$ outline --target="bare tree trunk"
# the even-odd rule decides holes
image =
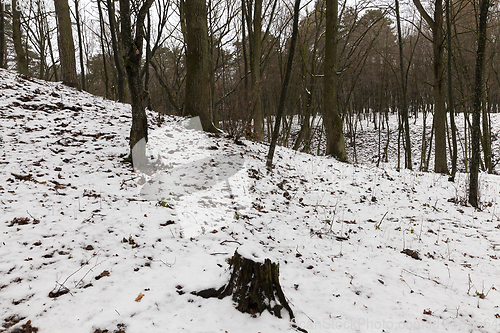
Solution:
[[[305,90],[305,110],[300,130],[293,147],[294,150],[298,150],[302,142],[305,142],[302,151],[309,152],[311,139],[311,117],[313,109],[313,101],[316,85],[316,78],[317,46],[320,38],[321,26],[324,18],[323,14],[318,20],[318,11],[315,11],[316,27],[314,43],[311,58],[311,66],[310,73],[311,77],[306,89]],[[301,47],[302,57],[302,76],[306,78],[307,66],[305,56],[305,46]],[[303,79],[307,85],[307,80]]]
[[[435,172],[439,173],[448,174],[446,150],[446,137],[445,120],[446,116],[443,71],[443,51],[444,47],[443,42],[443,11],[442,0],[436,0],[434,8],[434,19],[432,19],[420,3],[420,0],[413,0],[413,1],[421,15],[425,20],[431,29],[433,37],[432,43],[433,45],[433,57],[434,62],[433,66],[434,80],[433,88],[434,94],[434,101],[435,105],[434,114],[435,150]]]
[[[61,74],[63,83],[72,87],[79,88],[76,70],[75,50],[72,32],[72,27],[68,2],[68,0],[54,0],[54,3],[57,20],[58,32],[58,41],[61,66]]]
[[[452,0],[446,0],[446,6],[447,34],[448,32],[447,41],[447,61],[448,83],[448,111],[450,115],[450,122],[452,141],[452,168],[450,178],[453,182],[457,171],[457,156],[458,152],[456,131],[457,132],[455,121],[455,115],[453,94],[452,75],[452,33],[451,24]]]
[[[131,16],[129,0],[120,0],[120,12],[122,36],[122,44],[124,52],[124,58],[125,68],[127,73],[132,105],[132,124],[130,134],[130,151],[134,168],[144,168],[147,164],[147,159],[145,154],[148,137],[147,117],[145,111],[143,86],[140,74],[144,36],[144,21],[149,8],[152,4],[154,0],[145,0],[140,8],[135,21],[135,33],[133,38],[132,35]]]
[[[443,73],[443,33],[442,29],[443,13],[442,2],[441,0],[437,0],[436,3],[434,15],[435,27],[433,30],[433,42],[434,64],[434,90],[435,108],[434,112],[435,152],[435,172],[439,173],[448,174],[446,144],[446,136],[445,121],[446,117],[445,100],[444,80]]]
[[[99,13],[100,29],[100,43],[103,62],[104,81],[105,85],[105,97],[109,99],[109,79],[107,69],[106,53],[104,45],[105,31],[104,20],[102,12],[101,1],[103,0],[97,0],[98,9]]]
[[[81,81],[81,88],[82,90],[86,90],[85,69],[84,65],[83,48],[83,38],[80,19],[79,6],[79,2],[78,0],[74,0],[75,4],[75,17],[76,21],[78,38],[79,50],[80,61]]]
[[[241,20],[242,38],[242,49],[244,65],[244,74],[243,72],[244,80],[244,99],[243,104],[245,108],[244,115],[247,115],[248,109],[248,105],[251,104],[249,96],[249,82],[248,84],[249,79],[248,75],[249,71],[248,66],[248,59],[246,47],[247,45],[245,30],[245,26],[247,18],[245,0],[241,0],[242,16]],[[249,35],[251,35],[251,31],[249,31]]]
[[[42,4],[40,1],[36,4],[37,10],[36,14],[37,16],[35,21],[37,27],[37,31],[39,38],[37,39],[39,52],[39,73],[38,75],[39,79],[46,79],[46,37],[46,33],[43,19],[46,14],[42,6]]]
[[[185,114],[191,116],[200,118],[201,124],[205,131],[213,132],[217,131],[211,119],[209,109],[210,99],[209,54],[207,18],[207,10],[205,0],[185,0],[183,5],[185,17],[186,59],[186,76],[185,101],[186,105]]]
[[[479,207],[479,195],[478,191],[479,175],[480,149],[480,129],[481,107],[483,88],[483,75],[485,64],[485,59],[487,20],[489,5],[490,5],[489,0],[480,0],[480,6],[478,36],[476,59],[475,80],[475,85],[473,101],[473,114],[472,137],[472,156],[470,166],[469,191],[469,203],[473,206],[477,208]]]
[[[151,45],[151,16],[149,10],[147,16],[146,40],[146,57],[144,66],[143,70],[145,74],[144,75],[144,89],[146,101],[146,105],[149,110],[152,110],[152,106],[151,97],[149,92],[150,74],[150,65],[152,56]]]
[[[125,69],[124,71],[121,55],[121,49],[117,39],[117,26],[115,18],[115,9],[113,0],[107,0],[108,12],[111,40],[116,71],[117,75],[118,101],[125,102],[125,88],[124,84],[125,80]]]
[[[434,132],[436,127],[434,121],[435,123],[435,118],[433,118],[433,123],[431,128],[431,132],[429,138],[429,145],[428,147],[429,149],[427,153],[426,162],[425,164],[424,171],[427,172],[429,171],[429,164],[431,156],[432,148],[432,143],[434,136]]]
[[[326,0],[326,21],[325,44],[324,77],[323,120],[327,141],[327,149],[326,153],[335,157],[341,161],[347,161],[347,157],[342,125],[342,121],[338,113],[337,86],[338,81],[337,72],[337,55],[338,15],[338,0]]]
[[[287,63],[285,72],[285,76],[282,84],[282,88],[274,127],[272,138],[268,154],[267,161],[266,165],[268,170],[272,170],[272,165],[274,154],[275,149],[278,139],[281,119],[284,111],[284,107],[287,91],[288,86],[290,79],[292,68],[295,49],[296,42],[298,33],[298,22],[299,18],[300,4],[301,0],[295,0],[294,12],[293,27]],[[293,116],[292,121],[293,123]]]
[[[407,81],[404,68],[404,60],[403,47],[401,27],[401,23],[399,5],[399,0],[395,0],[395,4],[397,23],[398,40],[399,54],[400,65],[401,87],[402,88],[401,95],[401,112],[402,122],[404,130],[404,139],[405,161],[405,168],[412,170],[412,157],[410,133],[408,116],[407,93]]]
[[[426,156],[427,146],[426,133],[427,113],[426,109],[423,106],[422,112],[423,110],[423,116],[422,123],[423,121],[422,130],[422,136],[421,140],[422,144],[421,149],[420,168],[419,169],[420,171],[424,171],[426,162]]]
[[[12,0],[12,31],[14,47],[16,53],[17,59],[17,65],[19,73],[25,75],[29,75],[28,64],[25,50],[22,44],[21,21],[21,13],[19,10],[17,0]]]
[[[489,124],[488,116],[489,106],[486,102],[485,94],[483,92],[482,122],[482,145],[484,157],[484,161],[485,169],[489,174],[493,173],[492,155],[491,144],[491,128]],[[484,90],[484,85],[483,88]]]
[[[5,52],[6,48],[5,37],[5,4],[4,2],[0,2],[0,68],[5,68],[6,63],[5,62]]]
[[[262,0],[255,0],[253,24],[252,45],[251,67],[252,77],[252,90],[253,110],[252,117],[254,122],[253,129],[254,139],[257,141],[263,141],[264,137],[263,128],[263,118],[261,96],[261,68],[260,64],[262,51],[261,47],[262,39],[261,31],[262,19]]]
[[[49,37],[49,33],[47,30],[47,38],[49,50],[50,55],[52,63],[52,69],[54,77],[55,82],[59,81],[58,78],[58,74],[57,67],[54,55],[51,39]],[[48,24],[49,23],[45,22],[45,25],[48,29]]]

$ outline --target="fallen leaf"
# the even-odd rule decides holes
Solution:
[[[110,272],[108,270],[104,270],[102,273],[95,277],[96,280],[98,280],[104,277],[110,276]]]
[[[139,294],[135,300],[135,302],[140,302],[145,295],[143,293],[139,293]]]

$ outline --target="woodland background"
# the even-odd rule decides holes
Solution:
[[[215,126],[237,137],[244,136],[260,141],[270,140],[284,82],[287,59],[291,46],[294,3],[290,0],[226,0],[222,1],[176,0],[101,0],[93,1],[65,0],[43,1],[25,0],[19,3],[14,0],[2,7],[0,26],[0,66],[17,70],[22,74],[50,81],[61,81],[91,93],[122,102],[134,102],[127,73],[129,60],[127,46],[139,41],[139,69],[133,77],[146,107],[163,114],[187,115],[186,103],[198,98],[197,94],[186,95],[186,26],[190,19],[186,14],[187,7],[198,3],[206,8],[208,51],[208,113]],[[405,167],[428,171],[431,159],[436,158],[435,171],[453,176],[458,169],[468,172],[473,150],[473,124],[474,96],[480,96],[480,168],[493,174],[498,158],[490,147],[498,134],[491,131],[491,113],[498,112],[500,75],[499,14],[497,1],[439,0],[422,3],[418,0],[400,3],[396,1],[352,1],[336,3],[336,76],[338,91],[335,101],[346,143],[355,151],[349,155],[351,162],[358,162],[356,154],[356,134],[366,123],[379,132],[379,137],[389,135],[389,119],[394,116],[397,122],[398,168]],[[293,46],[288,94],[284,101],[278,144],[314,154],[330,153],[321,141],[325,132],[323,124],[325,104],[324,95],[325,32],[328,0],[300,1],[296,41]],[[486,41],[480,87],[484,93],[477,94],[477,66],[481,5],[487,5]],[[421,140],[419,159],[411,161],[412,140]],[[425,118],[421,133],[410,130],[420,116]],[[379,143],[378,160],[387,159],[387,147]],[[462,117],[462,128],[457,130],[454,117]],[[73,50],[75,54],[65,55],[63,49]],[[64,74],[67,66],[72,74]],[[255,113],[258,105],[262,113]],[[129,19],[129,27],[123,24]],[[435,157],[431,153],[435,145]]]

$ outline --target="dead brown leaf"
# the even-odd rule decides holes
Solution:
[[[140,302],[145,295],[142,293],[138,293],[140,294],[136,297],[135,302]]]

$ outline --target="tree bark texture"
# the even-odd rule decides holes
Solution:
[[[19,10],[17,0],[12,0],[12,31],[14,47],[16,53],[16,57],[18,72],[23,75],[29,75],[28,64],[26,54],[22,41],[21,22],[21,13]]]
[[[45,27],[43,18],[46,14],[41,2],[38,2],[36,5],[38,18],[36,20],[37,29],[40,36],[44,36],[38,40],[39,58],[40,62],[39,63],[39,72],[38,77],[43,80],[47,80],[46,73],[46,42],[47,42],[45,37],[47,34]]]
[[[253,23],[252,45],[251,62],[252,83],[251,87],[252,91],[253,110],[252,114],[253,122],[253,133],[255,141],[263,141],[264,137],[263,126],[263,119],[261,93],[261,67],[260,65],[262,49],[262,35],[261,31],[262,27],[262,0],[255,0]]]
[[[435,109],[434,115],[435,137],[435,172],[437,173],[448,174],[446,144],[446,129],[445,125],[446,119],[445,96],[444,73],[444,65],[443,56],[444,52],[443,33],[443,15],[442,0],[437,0],[435,4],[435,10],[434,15],[435,27],[433,30],[433,43],[434,65],[434,87]]]
[[[125,102],[125,71],[122,58],[121,49],[120,45],[117,38],[117,30],[118,32],[115,16],[115,8],[113,0],[107,0],[108,14],[110,33],[111,37],[111,41],[113,52],[113,57],[115,64],[117,79],[118,101]]]
[[[265,310],[282,319],[281,311],[283,308],[288,312],[290,319],[294,319],[294,314],[287,301],[281,288],[279,281],[279,265],[273,262],[269,259],[265,259],[263,263],[256,262],[250,259],[243,257],[236,251],[229,261],[232,271],[228,284],[217,290],[213,289],[214,288],[192,293],[205,298],[216,297],[221,299],[227,296],[232,296],[233,301],[237,304],[236,308],[241,312],[253,315],[260,314]]]
[[[130,134],[130,151],[134,168],[144,168],[147,164],[146,154],[145,154],[148,137],[147,116],[145,111],[144,96],[144,92],[140,74],[144,36],[144,20],[153,0],[146,0],[141,7],[137,15],[135,25],[135,37],[132,39],[132,31],[130,5],[129,0],[120,0],[120,10],[122,37],[122,44],[124,52],[124,61],[128,79],[128,84],[131,96],[132,116],[132,122]]]
[[[84,63],[83,48],[83,36],[81,26],[79,8],[79,1],[75,0],[75,16],[77,28],[78,40],[80,61],[81,81],[81,88],[82,90],[86,90],[85,69]]]
[[[75,48],[72,33],[72,28],[68,0],[54,0],[54,4],[57,21],[58,33],[58,42],[61,67],[61,78],[64,84],[72,87],[79,88],[79,85],[76,71]]]
[[[100,43],[102,56],[103,66],[104,79],[105,87],[105,97],[109,99],[109,81],[107,69],[106,53],[105,51],[104,40],[105,28],[102,10],[101,3],[102,0],[97,0],[98,10],[99,14],[100,30]]]
[[[486,101],[485,94],[483,92],[482,97],[483,102],[482,113],[482,143],[484,158],[484,167],[487,172],[491,174],[493,173],[492,153],[491,140],[491,130],[490,123],[488,115],[488,107]],[[484,88],[484,82],[483,84],[483,90]]]
[[[412,170],[412,157],[411,144],[409,124],[408,114],[407,91],[407,82],[404,67],[404,58],[402,37],[401,26],[401,22],[399,4],[399,0],[395,0],[395,4],[397,23],[398,44],[399,52],[400,71],[401,81],[401,113],[402,121],[404,129],[404,139],[405,161],[405,168]]]
[[[481,0],[480,5],[478,37],[475,74],[475,83],[473,100],[472,131],[471,146],[472,144],[472,155],[470,165],[469,192],[469,203],[474,207],[479,208],[479,193],[478,193],[480,154],[480,131],[481,109],[483,90],[483,75],[485,64],[487,19],[489,6],[490,5],[489,0]]]
[[[4,2],[0,2],[0,68],[5,68],[6,63],[5,62],[5,52],[6,48],[5,37],[5,4]]]
[[[199,117],[204,131],[215,132],[216,130],[210,115],[210,69],[207,20],[207,10],[205,0],[185,0],[183,5],[185,18],[186,58],[186,77],[185,100],[185,114],[192,117]]]
[[[267,158],[267,162],[266,165],[268,170],[272,170],[272,165],[275,149],[279,135],[281,119],[284,112],[284,107],[286,96],[291,74],[295,49],[296,42],[298,34],[298,25],[300,6],[300,0],[295,0],[294,13],[292,34],[290,44],[290,48],[287,61],[284,80],[282,84],[282,88],[277,112],[275,122],[272,138]]]
[[[446,129],[445,125],[446,117],[445,98],[444,79],[443,68],[444,70],[443,53],[444,49],[443,34],[443,7],[442,0],[436,0],[434,10],[434,18],[431,18],[424,8],[419,0],[413,0],[419,12],[429,26],[432,31],[433,57],[433,67],[434,81],[433,85],[434,101],[434,115],[435,151],[435,173],[448,174],[446,147]]]
[[[341,119],[338,112],[338,95],[337,58],[338,15],[338,0],[326,0],[326,21],[325,44],[324,76],[323,119],[326,134],[327,144],[327,149],[326,153],[335,157],[341,161],[347,161],[347,157]]]
[[[457,141],[457,131],[455,121],[455,112],[454,107],[452,71],[452,26],[451,22],[452,6],[452,0],[446,0],[447,34],[448,34],[447,39],[447,62],[448,84],[448,111],[450,115],[450,123],[452,139],[452,168],[450,178],[453,182],[457,171],[457,156],[458,152]]]

